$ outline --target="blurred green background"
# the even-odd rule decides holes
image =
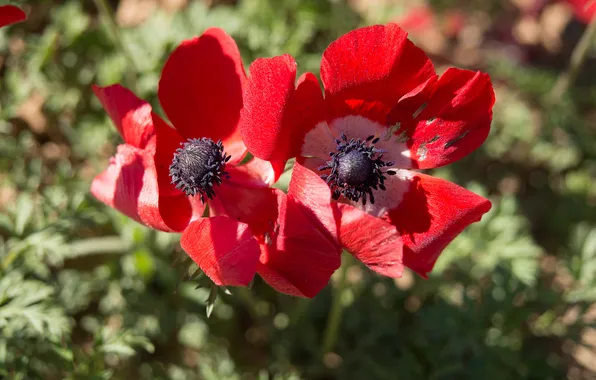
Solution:
[[[23,6],[29,16],[28,22],[0,30],[0,369],[0,378],[15,379],[490,379],[596,379],[596,93],[596,57],[592,48],[586,53],[584,69],[565,93],[552,92],[553,85],[568,63],[571,52],[586,29],[565,3],[542,0],[512,1],[298,0],[191,1],[181,0],[38,0],[10,2]],[[182,39],[201,34],[209,26],[221,26],[237,40],[246,66],[257,57],[290,53],[297,58],[299,70],[317,72],[322,52],[331,41],[355,27],[398,20],[433,59],[439,71],[450,65],[490,72],[498,95],[491,134],[484,146],[468,158],[433,172],[492,199],[493,210],[466,231],[445,250],[428,282],[408,272],[401,280],[382,279],[351,260],[315,300],[304,300],[276,294],[258,278],[250,291],[233,290],[231,296],[221,292],[209,320],[204,306],[211,290],[197,287],[197,281],[184,281],[172,262],[181,255],[177,235],[153,232],[99,203],[89,193],[90,180],[105,167],[120,138],[90,89],[91,84],[123,83],[158,108],[156,92],[160,69],[169,53]]]

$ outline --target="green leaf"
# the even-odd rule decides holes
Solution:
[[[16,205],[15,216],[15,227],[14,231],[17,236],[21,236],[23,233],[33,214],[34,208],[34,203],[31,197],[27,193],[23,193],[18,197]]]
[[[218,293],[218,288],[219,288],[216,284],[212,283],[211,286],[208,298],[205,302],[206,304],[206,314],[208,318],[209,318],[214,308]]]

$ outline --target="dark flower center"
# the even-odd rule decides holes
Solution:
[[[182,147],[177,149],[174,155],[169,171],[171,182],[178,189],[184,192],[189,196],[200,195],[201,202],[205,203],[205,197],[210,199],[215,196],[214,187],[215,185],[219,186],[222,182],[222,178],[230,179],[229,174],[225,171],[225,167],[231,156],[224,152],[222,141],[215,142],[208,138],[202,138],[200,139],[190,139],[182,144]]]
[[[339,182],[345,183],[348,185],[356,186],[366,182],[366,181],[372,173],[374,167],[374,163],[368,155],[358,150],[353,150],[338,158],[337,173]]]
[[[340,139],[336,139],[337,147],[335,152],[330,152],[331,160],[319,168],[320,171],[331,170],[328,174],[320,175],[329,185],[332,191],[332,197],[337,200],[342,195],[348,199],[357,202],[361,200],[364,205],[369,199],[371,204],[375,202],[372,190],[386,190],[384,182],[387,178],[386,175],[395,175],[397,171],[391,170],[383,171],[383,168],[393,166],[394,162],[384,162],[382,157],[385,150],[378,149],[374,146],[380,139],[370,135],[365,141],[358,139],[347,139],[346,135],[342,134]]]

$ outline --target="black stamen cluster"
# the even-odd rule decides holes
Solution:
[[[229,174],[225,171],[225,167],[231,156],[225,153],[221,140],[216,143],[212,140],[208,138],[201,138],[199,139],[190,139],[182,144],[182,147],[177,149],[174,155],[169,171],[171,182],[178,189],[184,192],[188,196],[192,196],[199,195],[202,203],[205,203],[205,198],[211,199],[215,196],[214,187],[215,185],[219,186],[222,182],[222,178],[230,179]]]
[[[361,200],[364,205],[368,199],[372,205],[375,201],[372,190],[386,190],[384,181],[388,178],[384,175],[395,175],[397,171],[391,170],[383,171],[383,168],[393,166],[395,162],[385,162],[381,159],[386,150],[378,149],[373,146],[380,140],[371,135],[364,142],[360,139],[348,139],[346,135],[342,133],[340,139],[336,139],[337,148],[335,152],[330,152],[330,161],[317,169],[321,171],[330,170],[330,172],[321,176],[328,184],[332,191],[332,197],[337,200],[342,195],[348,199],[357,202]]]

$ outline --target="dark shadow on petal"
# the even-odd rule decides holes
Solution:
[[[428,192],[421,186],[419,177],[415,177],[411,183],[411,188],[405,193],[403,198],[398,207],[389,211],[387,216],[390,223],[396,226],[396,228],[402,236],[408,236],[412,242],[416,243],[415,234],[427,232],[430,228],[432,223],[432,216],[428,211],[428,200],[427,196]]]
[[[274,188],[252,188],[239,186],[229,182],[225,182],[215,189],[216,193],[215,197],[208,202],[212,211],[211,216],[216,215],[225,215],[240,222],[248,224],[251,228],[256,236],[262,235],[273,229],[273,225],[278,217],[277,196]]]
[[[128,216],[142,223],[139,213],[138,206],[139,197],[143,186],[143,178],[145,171],[142,158],[137,155],[132,162],[129,163],[122,166],[115,184],[113,201],[114,207]]]
[[[159,195],[159,189],[158,191],[157,200],[158,204],[156,220],[161,220],[167,228],[177,232],[182,232],[190,222],[194,212],[202,213],[202,209],[194,210],[188,198],[183,194],[171,196],[163,196]]]

